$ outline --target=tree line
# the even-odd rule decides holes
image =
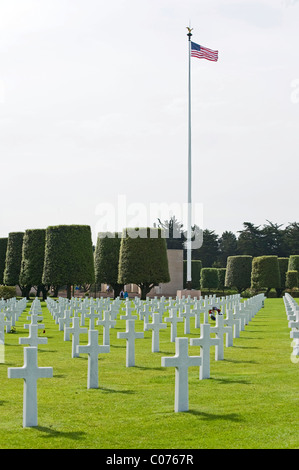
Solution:
[[[237,235],[230,231],[224,231],[221,236],[210,230],[206,229],[202,231],[202,238],[203,242],[201,247],[192,250],[192,259],[201,260],[203,267],[226,267],[227,259],[230,256],[243,255],[249,255],[253,257],[275,255],[279,257],[288,257],[293,254],[299,253],[299,223],[296,222],[290,223],[283,229],[283,224],[277,224],[267,220],[263,226],[257,226],[250,222],[243,222],[243,229],[237,232]],[[158,225],[168,231],[167,245],[169,249],[184,249],[184,259],[186,259],[185,243],[186,237],[182,223],[174,216],[163,222],[158,218]]]
[[[36,289],[37,295],[42,294],[44,301],[50,289],[57,298],[59,288],[65,287],[67,291],[67,297],[71,298],[72,293],[71,289],[75,286],[106,283],[111,285],[116,297],[125,284],[131,283],[136,284],[141,288],[141,298],[145,299],[148,292],[156,285],[170,281],[168,268],[167,249],[165,239],[160,228],[131,229],[125,229],[121,236],[117,233],[105,234],[99,234],[95,248],[92,244],[91,229],[86,225],[61,225],[49,227],[45,229],[29,229],[24,232],[11,232],[7,238],[0,238],[0,284],[7,286],[19,286],[23,296],[28,297],[32,287]]]

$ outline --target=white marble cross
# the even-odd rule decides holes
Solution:
[[[190,305],[186,305],[183,312],[179,315],[185,318],[184,327],[184,334],[190,334],[190,318],[195,316],[195,315],[192,310],[191,311]]]
[[[47,344],[48,340],[46,337],[39,337],[38,334],[38,325],[36,324],[29,324],[29,336],[27,337],[20,337],[19,340],[19,344],[28,344],[31,346],[36,346],[36,347],[40,344]]]
[[[233,329],[233,338],[238,338],[240,335],[241,318],[235,318],[235,316],[232,309],[228,308],[227,309],[226,313],[226,317],[224,320],[224,324],[227,326],[231,326]],[[227,341],[226,346],[232,346],[232,339],[231,337],[229,341],[227,337]],[[230,344],[227,343],[229,342]]]
[[[37,378],[49,378],[53,377],[53,367],[38,367],[37,360],[37,347],[24,347],[24,366],[17,368],[8,368],[8,378],[24,378],[23,407],[23,427],[30,427],[37,426]]]
[[[211,327],[209,323],[203,323],[200,327],[201,334],[200,338],[190,338],[190,346],[200,346],[200,356],[202,360],[201,366],[199,372],[199,376],[200,380],[207,379],[210,377],[210,347],[219,345],[219,338],[211,338]]]
[[[231,334],[232,336],[232,327],[230,326],[225,326],[224,323],[224,319],[223,315],[217,315],[216,318],[216,326],[211,328],[211,333],[216,333],[216,337],[219,339],[219,343],[215,346],[215,359],[216,361],[225,359],[224,358],[224,334]]]
[[[161,316],[159,312],[153,314],[153,319],[152,323],[147,323],[145,326],[145,331],[152,330],[152,352],[159,352],[160,349],[159,344],[159,335],[160,329],[166,329],[167,327],[166,323],[161,323]]]
[[[65,327],[69,327],[72,321],[71,316],[71,309],[70,311],[69,309],[64,311],[64,317],[58,319],[59,325],[59,331],[64,331],[64,339],[65,341],[69,340],[69,335],[66,335],[65,331]]]
[[[78,317],[73,317],[72,322],[72,327],[65,327],[66,334],[72,334],[72,358],[79,357],[79,355],[77,352],[77,347],[79,343],[80,334],[84,334],[88,332],[88,328],[81,328],[80,325],[80,318]]]
[[[234,308],[234,314],[235,318],[240,320],[240,331],[244,331],[245,329],[246,320],[246,316],[244,312],[242,312],[239,305],[235,305]]]
[[[77,353],[79,354],[83,353],[84,354],[88,354],[88,372],[87,387],[88,389],[93,388],[98,388],[98,355],[102,353],[110,353],[110,346],[106,345],[98,345],[98,334],[99,334],[98,330],[88,329],[88,345],[77,345]]]
[[[33,313],[31,315],[26,318],[31,320],[31,324],[37,325],[38,325],[38,329],[44,329],[44,324],[40,323],[37,322],[40,320],[42,320],[42,317],[39,317],[37,314]],[[24,324],[24,329],[29,329],[29,326],[30,324]]]
[[[175,356],[171,357],[161,357],[161,363],[162,367],[175,367],[175,412],[188,411],[189,407],[189,397],[188,374],[188,368],[194,366],[201,366],[201,358],[198,356],[189,356],[188,351],[188,338],[176,338],[175,343]]]
[[[132,315],[132,311],[134,310],[127,301],[125,305],[126,313],[125,315],[121,315],[120,318],[122,320],[136,320],[138,317],[136,315]]]
[[[142,332],[136,332],[135,329],[135,320],[130,319],[126,321],[126,332],[118,332],[117,334],[117,338],[120,339],[126,339],[126,367],[131,367],[135,366],[135,339],[144,338],[144,333]]]
[[[89,319],[89,329],[95,329],[95,319],[97,319],[97,321],[100,317],[100,313],[98,313],[95,309],[94,305],[91,305],[89,311],[89,313],[86,313],[85,317]]]
[[[103,345],[110,345],[110,328],[114,328],[116,324],[116,320],[111,320],[110,317],[110,310],[105,310],[103,315],[103,319],[97,321],[97,325],[102,326],[103,326]]]
[[[171,323],[171,336],[170,340],[171,342],[175,342],[175,338],[177,337],[177,323],[179,322],[183,322],[183,318],[178,316],[177,315],[177,309],[175,308],[171,308],[170,311],[170,317],[166,317],[164,320]]]
[[[5,319],[4,312],[0,312],[0,344],[4,344],[4,340],[5,336],[4,333]]]

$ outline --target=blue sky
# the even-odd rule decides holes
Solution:
[[[112,2],[97,0],[2,0],[0,4],[0,71],[0,121],[1,189],[2,194],[0,236],[5,237],[10,232],[61,224],[87,224],[91,226],[94,240],[101,223],[100,208],[116,208],[116,230],[137,221],[135,210],[143,211],[150,220],[150,204],[181,205],[187,202],[187,178],[188,48],[186,30],[190,20],[193,28],[193,41],[219,51],[218,63],[192,58],[192,200],[202,207],[202,217],[194,222],[219,234],[226,230],[237,232],[245,220],[261,226],[268,220],[283,224],[299,220],[298,205],[299,69],[298,38],[299,0],[116,0]],[[126,201],[126,215],[117,213],[120,198]]]

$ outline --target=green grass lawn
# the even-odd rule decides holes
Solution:
[[[99,355],[99,388],[87,390],[87,355],[71,359],[71,341],[66,342],[43,302],[44,322],[48,344],[38,346],[38,366],[53,367],[53,378],[38,379],[38,426],[34,428],[22,428],[23,398],[23,379],[7,379],[7,367],[23,367],[23,345],[19,345],[19,337],[28,335],[28,331],[23,328],[29,309],[29,305],[17,322],[15,334],[5,334],[5,362],[0,364],[0,449],[7,449],[230,449],[299,449],[299,364],[291,361],[291,342],[287,319],[282,299],[267,299],[264,306],[235,341],[233,347],[225,348],[223,361],[214,361],[214,348],[211,348],[211,379],[200,381],[198,367],[189,368],[189,412],[174,413],[174,389],[175,369],[161,367],[161,357],[174,354],[174,343],[170,343],[170,326],[160,332],[160,353],[151,353],[151,331],[146,331],[143,339],[136,340],[136,366],[126,369],[126,340],[117,339],[117,332],[125,330],[125,320],[118,320],[115,329],[111,329],[111,342],[110,353]],[[191,320],[191,332],[188,337],[198,337],[199,333]],[[189,354],[199,355],[199,347],[189,347]],[[137,320],[136,331],[143,331],[143,322]],[[178,335],[183,337],[183,325],[178,323]],[[81,344],[87,344],[87,334],[81,336]],[[97,327],[100,331],[98,342],[102,343],[102,327]]]

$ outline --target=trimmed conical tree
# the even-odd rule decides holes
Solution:
[[[168,266],[167,250],[166,245],[166,240],[162,236],[162,231],[158,228],[137,228],[135,229],[124,229],[122,236],[120,251],[118,283],[127,284],[132,283],[137,285],[141,291],[141,299],[146,299],[146,295],[152,288],[160,283],[166,283],[170,281]]]
[[[3,279],[4,284],[10,286],[14,286],[18,285],[20,288],[23,296],[27,296],[30,289],[30,285],[28,291],[28,286],[24,286],[19,284],[19,278],[21,267],[22,253],[22,249],[24,233],[22,232],[11,232],[8,236],[8,240],[7,247],[5,267]]]
[[[37,291],[37,296],[41,290],[42,292],[44,301],[46,299],[47,291],[48,290],[42,282],[45,248],[45,237],[46,229],[29,229],[25,231],[23,241],[22,258],[20,275],[19,280],[21,285],[34,286]]]
[[[250,287],[251,283],[252,257],[248,255],[241,255],[239,256],[229,256],[227,259],[227,265],[225,277],[225,286],[229,287],[233,287],[237,289],[239,293],[246,289]]]
[[[124,287],[124,284],[118,282],[118,276],[119,258],[121,239],[121,234],[116,232],[112,233],[99,233],[98,235],[95,253],[95,280],[96,284],[105,283],[112,287],[114,294],[114,298],[116,298]]]
[[[90,226],[84,225],[60,225],[58,226],[51,226],[46,229],[45,250],[45,255],[42,282],[46,285],[51,285],[55,288],[66,285],[67,287],[67,297],[71,299],[71,286],[76,284],[79,285],[86,283],[93,283],[95,278],[94,273],[94,261]]]
[[[0,238],[0,285],[4,284],[3,283],[3,279],[5,267],[6,255],[8,240],[8,238]]]

